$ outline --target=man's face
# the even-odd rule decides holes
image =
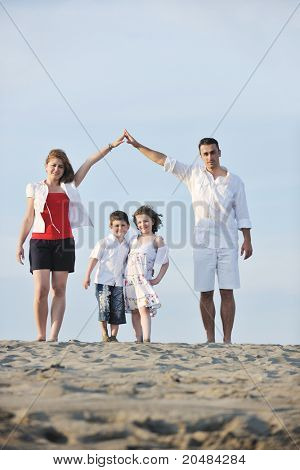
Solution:
[[[207,170],[210,171],[219,167],[220,166],[219,161],[219,159],[221,155],[221,153],[216,144],[212,144],[208,145],[201,145],[200,148],[200,155],[204,163]]]

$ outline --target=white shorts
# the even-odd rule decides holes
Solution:
[[[221,249],[199,248],[194,249],[194,290],[202,292],[213,291],[215,283],[215,276],[217,273],[219,289],[236,289],[240,287],[239,271],[238,264],[238,249],[223,248]]]

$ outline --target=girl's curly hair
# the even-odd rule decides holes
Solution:
[[[162,224],[162,219],[161,221],[162,214],[159,214],[155,212],[151,206],[147,205],[143,205],[137,209],[133,215],[133,220],[137,228],[137,224],[136,217],[138,215],[145,215],[149,216],[152,220],[153,221],[152,232],[155,233],[157,232],[159,228]]]
[[[52,149],[49,153],[45,163],[48,164],[51,159],[56,158],[60,159],[62,162],[64,166],[64,171],[63,175],[60,180],[60,183],[64,182],[65,183],[71,183],[74,179],[74,171],[70,162],[66,154],[63,150],[59,149]]]

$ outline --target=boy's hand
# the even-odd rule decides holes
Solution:
[[[85,278],[83,282],[83,286],[85,289],[89,289],[88,288],[90,285],[90,278]]]
[[[153,279],[152,279],[149,281],[152,286],[155,285],[159,284],[160,280],[158,277]]]

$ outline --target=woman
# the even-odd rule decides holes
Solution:
[[[92,224],[81,202],[79,193],[77,189],[92,166],[125,140],[123,135],[87,159],[75,174],[67,156],[62,150],[57,149],[51,150],[46,160],[45,166],[47,175],[46,179],[38,183],[28,184],[26,188],[27,208],[21,228],[16,254],[17,261],[24,265],[24,252],[23,245],[31,229],[33,229],[29,252],[30,266],[34,281],[34,311],[38,334],[37,341],[45,341],[48,312],[48,298],[50,287],[50,280],[53,295],[51,307],[51,331],[49,341],[57,341],[65,310],[65,296],[68,274],[74,272],[75,256],[75,245],[71,228],[90,225]]]

